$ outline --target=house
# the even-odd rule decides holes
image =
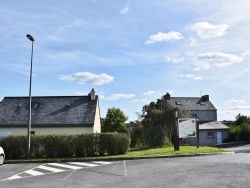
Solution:
[[[172,106],[183,109],[186,113],[186,115],[188,118],[192,118],[196,115],[194,114],[198,114],[199,120],[200,123],[204,123],[214,121],[218,120],[217,119],[217,110],[214,106],[209,99],[209,95],[205,95],[201,97],[170,97],[170,94],[168,94],[170,100],[168,100]]]
[[[98,95],[97,97],[93,88],[92,91],[86,96],[44,96],[32,97],[31,108],[32,115],[31,116],[31,134],[39,135],[60,134],[71,134],[94,133],[100,133],[101,131],[100,112]],[[18,135],[27,134],[28,129],[29,107],[29,97],[5,97],[0,103],[0,137],[10,135]]]
[[[221,145],[223,142],[223,140],[227,139],[229,135],[229,127],[225,125],[219,121],[211,121],[213,122],[204,123],[199,125],[199,144],[202,145],[210,146],[217,145]],[[196,138],[194,137],[185,137],[180,143],[192,145],[196,145]]]
[[[223,140],[227,139],[229,135],[229,127],[218,121],[214,121],[212,122],[204,123],[199,126],[199,139],[200,145],[218,145],[222,144]]]
[[[229,134],[229,127],[218,121],[217,120],[217,110],[209,99],[209,95],[205,95],[200,97],[172,97],[167,92],[166,96],[166,100],[174,107],[183,109],[186,113],[187,118],[193,118],[197,115],[198,115],[199,121],[199,144],[202,145],[209,145],[222,144],[223,140],[228,138]],[[196,141],[195,137],[187,137],[182,140],[182,143],[186,144],[195,145],[196,145]]]

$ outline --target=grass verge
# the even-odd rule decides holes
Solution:
[[[214,147],[208,147],[202,146],[198,148],[195,147],[197,146],[180,146],[180,150],[179,151],[175,151],[173,146],[162,146],[164,147],[152,148],[134,148],[130,149],[127,153],[122,155],[104,156],[85,157],[77,158],[51,158],[33,159],[27,160],[23,159],[11,160],[6,160],[6,163],[28,162],[57,162],[76,161],[80,161],[101,160],[106,160],[125,159],[131,159],[147,157],[155,157],[174,156],[187,155],[210,154],[214,154],[224,152],[226,151],[222,149]]]

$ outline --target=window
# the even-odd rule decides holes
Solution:
[[[200,105],[205,106],[207,104],[204,102],[200,102]]]
[[[212,132],[207,132],[207,135],[209,138],[214,137],[214,133]]]
[[[177,104],[175,105],[181,105],[183,104],[179,101],[174,102]]]
[[[35,131],[30,131],[31,136],[32,135],[35,135]]]

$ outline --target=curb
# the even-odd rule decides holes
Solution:
[[[63,159],[50,159],[38,160],[34,159],[28,160],[5,160],[4,164],[10,164],[27,163],[48,163],[55,162],[59,163],[64,162],[73,162],[71,161],[77,162],[96,161],[101,161],[99,160],[106,161],[115,161],[132,160],[151,159],[170,158],[190,157],[201,156],[217,155],[226,154],[233,154],[236,152],[231,152],[231,151],[229,152],[210,153],[204,153],[185,155],[162,156],[149,156],[135,157],[131,157],[125,158],[127,157],[115,158],[96,158],[82,159],[78,158],[74,159],[75,158]]]

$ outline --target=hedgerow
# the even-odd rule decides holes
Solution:
[[[124,154],[128,151],[129,147],[129,135],[122,133],[102,133],[98,134],[90,134],[68,135],[31,135],[30,158],[50,158],[57,157],[55,158],[66,157],[79,157],[98,156],[111,155]],[[6,157],[8,159],[14,159],[27,157],[27,136],[21,135],[16,136],[11,136],[5,137],[0,140],[0,145],[4,148]]]

